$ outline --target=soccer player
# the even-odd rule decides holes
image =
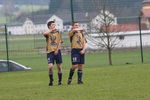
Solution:
[[[71,55],[72,67],[71,67],[68,79],[68,85],[70,85],[72,80],[72,78],[74,74],[75,69],[78,68],[78,73],[77,71],[78,77],[78,84],[83,84],[82,77],[82,73],[84,62],[84,58],[86,46],[86,42],[87,42],[85,38],[84,33],[85,31],[79,27],[79,23],[78,22],[74,22],[72,25],[72,29],[68,32],[68,34],[70,38],[71,44],[71,49],[72,47],[71,51]]]
[[[61,80],[62,82],[62,57],[60,48],[61,48],[62,41],[61,34],[56,28],[55,22],[53,21],[49,21],[47,24],[47,26],[49,30],[49,31],[44,32],[43,34],[46,38],[47,45],[46,47],[47,55],[48,65],[49,79],[50,79],[49,86],[52,86],[53,84],[54,79],[53,78],[53,70],[54,62],[56,62],[58,70],[58,85],[61,85],[62,84]]]

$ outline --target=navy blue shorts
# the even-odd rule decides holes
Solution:
[[[84,64],[85,60],[84,62],[85,58],[84,60],[85,57],[83,56],[86,54],[80,54],[80,51],[83,49],[72,49],[71,52],[71,57],[72,63],[73,65],[78,64]]]
[[[62,62],[62,58],[61,51],[59,50],[57,55],[54,55],[54,52],[47,53],[47,57],[48,63],[49,64],[53,63],[54,64],[56,60],[56,64],[61,64]]]

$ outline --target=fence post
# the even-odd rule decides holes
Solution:
[[[8,38],[7,29],[7,25],[5,25],[5,36],[6,44],[6,48],[7,60],[8,72],[10,71],[9,62],[9,57],[8,44]]]
[[[71,14],[72,24],[74,21],[74,17],[73,4],[73,0],[70,1],[71,10]]]
[[[141,27],[141,16],[139,16],[139,27],[140,39],[140,45],[141,57],[141,62],[143,63],[144,62],[143,55],[143,49],[142,40]]]

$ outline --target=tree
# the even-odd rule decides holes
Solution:
[[[7,16],[12,16],[15,10],[15,8],[14,4],[12,0],[4,0],[3,3],[3,13]]]
[[[49,13],[55,13],[59,10],[62,3],[62,0],[50,0],[49,5]]]
[[[6,20],[5,18],[6,22],[6,23],[11,20],[12,16],[13,16],[15,11],[15,7],[13,1],[11,0],[3,0],[2,12],[5,16]]]
[[[120,26],[118,29],[116,17],[111,13],[108,10],[107,0],[105,0],[103,1],[103,5],[100,9],[99,3],[97,1],[99,0],[92,0],[94,1],[97,12],[99,13],[92,22],[90,26],[91,30],[87,36],[90,41],[91,41],[98,46],[103,48],[107,49],[108,52],[109,64],[112,65],[112,51],[120,41],[121,39],[117,38],[120,36],[116,34],[119,33],[123,27],[124,26]],[[93,37],[94,36],[96,37]]]

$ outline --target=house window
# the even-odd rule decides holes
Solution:
[[[96,19],[96,23],[97,22],[100,20]]]
[[[125,36],[124,35],[120,35],[117,37],[121,40],[124,40]]]

